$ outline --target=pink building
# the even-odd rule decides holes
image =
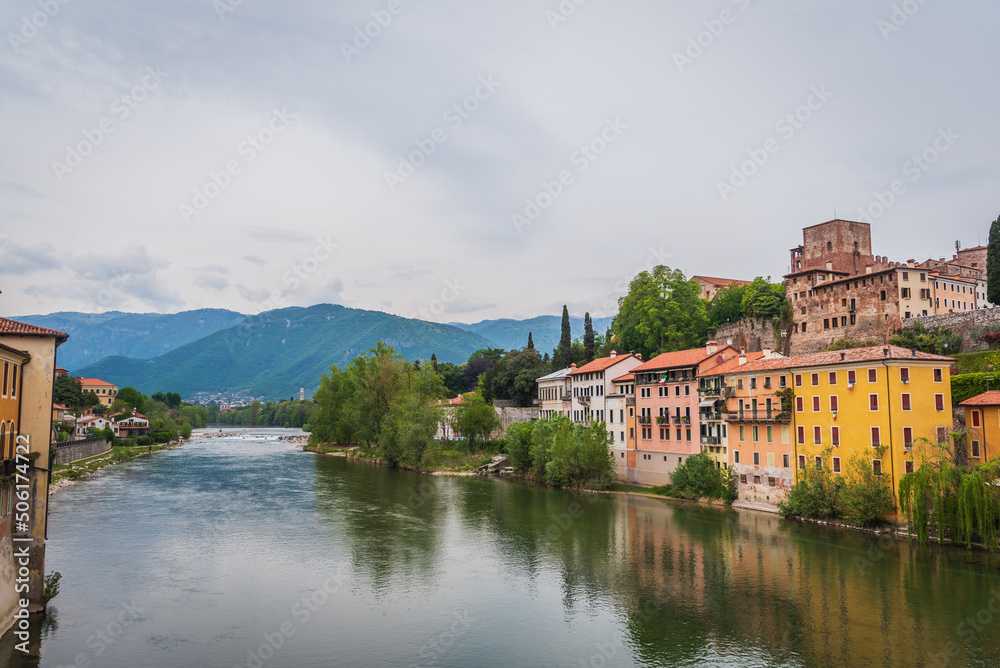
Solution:
[[[713,341],[702,348],[662,354],[645,363],[634,368],[637,421],[636,428],[636,462],[627,475],[628,480],[642,484],[661,485],[669,483],[671,473],[689,456],[701,451],[701,436],[699,378],[702,373],[717,366],[738,355],[738,351],[731,346],[720,346]]]

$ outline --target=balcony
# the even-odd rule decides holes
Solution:
[[[561,397],[561,401],[567,403],[571,402],[573,397],[570,395],[566,395]]]
[[[656,416],[656,423],[660,425],[668,424],[669,422],[669,417],[664,415],[660,415]]]
[[[591,397],[588,395],[581,395],[577,397],[576,397],[579,402],[580,403],[586,405],[590,405],[591,401]]]
[[[786,412],[756,411],[743,411],[741,412],[730,412],[726,414],[726,421],[732,423],[746,422],[771,423],[782,423],[787,424],[791,422],[791,414]]]
[[[718,446],[722,443],[720,437],[701,437],[701,446]]]
[[[641,425],[650,425],[652,421],[650,416],[646,415],[640,415],[638,418],[638,423]]]
[[[673,417],[675,424],[681,425],[685,425],[690,424],[690,418],[685,415],[674,415]]]
[[[699,418],[703,421],[708,422],[718,422],[724,420],[724,414],[719,411],[710,411],[712,412],[701,413]]]

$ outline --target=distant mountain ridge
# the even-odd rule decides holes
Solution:
[[[58,364],[75,374],[81,368],[112,356],[120,356],[144,359],[158,356],[237,324],[246,319],[246,315],[223,309],[202,309],[174,314],[140,314],[116,312],[93,314],[62,312],[45,315],[11,316],[11,319],[65,332],[70,335],[69,340],[58,349]]]
[[[474,324],[449,323],[456,327],[476,333],[494,342],[497,346],[508,350],[526,347],[529,332],[531,333],[535,348],[542,354],[553,351],[558,345],[561,335],[562,316],[544,315],[525,320],[502,319],[486,320]],[[570,316],[572,339],[582,338],[584,331],[584,318]],[[596,334],[604,334],[614,318],[593,318],[593,327]]]
[[[238,393],[274,399],[296,396],[300,387],[305,387],[308,396],[318,387],[320,376],[333,364],[343,367],[356,357],[383,340],[408,360],[428,360],[433,353],[440,362],[463,363],[478,349],[495,346],[493,342],[477,334],[447,325],[407,319],[380,312],[353,309],[337,305],[323,304],[306,308],[286,308],[249,317],[238,324],[150,359],[138,359],[121,356],[108,358],[79,370],[79,374],[103,379],[121,386],[130,385],[145,393],[174,390],[187,398],[201,392]]]

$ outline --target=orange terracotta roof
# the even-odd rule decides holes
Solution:
[[[53,337],[61,341],[65,341],[69,338],[68,334],[54,330],[44,328],[29,324],[3,318],[0,318],[0,335],[4,334],[13,335],[25,335],[34,336]]]
[[[692,279],[698,280],[699,279],[703,281],[720,287],[724,287],[735,284],[738,285],[748,285],[751,283],[745,280],[721,278],[705,276],[692,276]]]
[[[113,387],[118,387],[111,383],[98,379],[86,378],[81,378],[80,381],[82,386],[90,386]]]
[[[68,410],[68,407],[64,405],[56,403],[54,403],[52,407],[58,410]]]
[[[613,357],[599,358],[577,369],[569,374],[571,376],[602,371],[630,358],[634,358],[633,354],[619,354]]]
[[[471,391],[463,394],[458,395],[457,397],[443,400],[439,401],[439,405],[458,405],[462,403],[465,397],[475,394],[475,391]]]
[[[981,394],[961,402],[961,406],[1000,406],[1000,390],[993,390]]]
[[[620,383],[620,382],[624,383],[631,382],[635,380],[635,375],[633,371],[627,374],[618,378],[613,379],[613,383]]]
[[[692,349],[661,354],[634,369],[633,372],[653,371],[678,367],[687,367],[696,365],[715,355],[721,354],[725,346],[710,355],[704,347]]]
[[[740,373],[843,364],[853,364],[886,360],[907,361],[933,361],[951,364],[955,362],[955,358],[925,353],[898,346],[886,345],[881,346],[815,353],[787,358],[754,362],[735,369],[729,373]],[[883,353],[887,350],[888,354]]]
[[[703,377],[723,374],[738,370],[739,366],[740,357],[737,355],[722,363],[699,374]],[[746,364],[761,360],[764,356],[763,351],[745,354],[747,359]]]

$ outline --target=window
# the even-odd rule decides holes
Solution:
[[[821,436],[822,432],[822,428],[819,426],[814,426],[814,445],[822,445],[822,440]]]
[[[837,395],[831,395],[830,398],[830,408],[831,412],[836,413],[839,411],[839,400]]]
[[[738,391],[743,389],[743,380],[744,379],[741,378],[737,379],[737,387]]]
[[[799,455],[798,458],[798,467],[800,470],[804,470],[805,468],[806,463],[806,459],[805,455]]]
[[[820,412],[820,397],[815,395],[812,399],[812,408],[813,412]]]
[[[980,427],[980,415],[979,411],[972,411],[972,427]]]
[[[912,427],[903,427],[903,434],[904,446],[907,450],[911,448],[913,444],[913,431]]]
[[[782,457],[783,467],[785,468],[789,468],[790,464],[790,455],[788,454],[783,454]]]
[[[830,372],[828,377],[828,381],[830,385],[836,385],[837,383],[837,373],[835,372]]]
[[[823,466],[823,462],[822,457],[818,455],[814,457],[814,464],[816,469],[818,470],[822,470]]]
[[[868,369],[868,383],[877,383],[877,369]]]
[[[740,461],[740,452],[738,451],[733,451],[734,459],[734,463],[739,465]]]
[[[935,394],[935,407],[937,411],[944,411],[944,394]]]
[[[937,438],[937,443],[947,444],[949,439],[948,428],[939,426],[936,430]]]
[[[882,301],[886,301],[887,298],[885,290],[881,290],[880,293],[880,300]]]
[[[824,328],[825,329],[829,329],[830,327],[830,323],[829,318],[825,318],[823,322]]]
[[[776,486],[776,479],[773,477],[768,477],[768,484],[771,488]]]
[[[878,411],[879,407],[878,394],[870,394],[869,397],[870,411]]]
[[[936,368],[933,371],[933,378],[934,382],[938,383],[943,382],[943,373],[942,369]]]
[[[848,385],[852,385],[856,384],[856,371],[854,370],[849,370],[848,373]]]
[[[759,485],[761,481],[761,477],[759,475],[755,475],[754,477],[753,475],[753,481],[755,485]]]
[[[754,442],[758,442],[759,440],[759,428],[757,425],[753,425],[752,428],[752,438]]]
[[[802,385],[802,375],[800,374],[796,374],[795,377],[795,386],[797,387],[801,387]]]
[[[779,377],[779,388],[784,389],[785,389],[787,385],[786,380],[786,376],[783,375]]]
[[[902,298],[907,299],[909,299],[911,295],[910,294],[910,288],[902,288],[901,291],[902,295],[901,293]]]
[[[880,427],[871,427],[871,437],[872,447],[880,447]]]
[[[753,462],[754,466],[759,466],[760,462],[759,452],[754,452],[753,455]]]
[[[877,475],[881,475],[882,471],[881,460],[872,460],[873,468],[873,472]]]
[[[815,373],[811,374],[811,382],[813,386],[818,386],[819,384],[819,375],[818,373]]]
[[[740,476],[740,480],[741,484],[745,485],[748,483],[748,479],[746,474],[741,474]]]
[[[902,411],[911,411],[911,395],[907,393],[901,394],[902,402]]]
[[[769,443],[773,443],[774,439],[773,426],[766,426],[766,441]]]
[[[836,447],[840,447],[839,429],[838,425],[831,427],[831,444]]]
[[[972,446],[971,457],[976,458],[980,458],[980,443],[976,440],[972,440]]]
[[[751,377],[750,380],[750,386],[749,384],[750,389],[756,389],[757,385],[757,378],[755,377]]]
[[[804,401],[803,397],[796,397],[796,409],[799,413],[804,411]]]
[[[740,425],[739,428],[739,440],[741,441],[745,441],[745,425]]]
[[[901,382],[906,383],[910,382],[910,376],[908,368],[902,367],[904,368],[900,368],[900,378]]]
[[[805,435],[804,426],[797,426],[797,440],[799,444],[805,444]]]
[[[841,473],[841,461],[840,457],[832,457],[832,469],[834,473]]]

